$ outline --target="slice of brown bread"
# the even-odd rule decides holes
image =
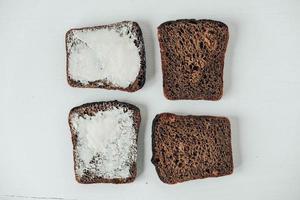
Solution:
[[[67,78],[69,85],[73,87],[90,88],[100,88],[133,92],[143,87],[145,80],[146,63],[144,42],[142,32],[137,22],[125,21],[122,22],[106,25],[71,29],[66,33],[65,40],[67,59],[66,58]]]
[[[163,88],[166,98],[173,100],[183,99],[204,100],[218,100],[222,97],[223,91],[223,70],[225,53],[229,37],[228,27],[224,23],[211,20],[204,20],[184,19],[186,20],[169,21],[162,24],[158,27],[158,38],[160,46],[161,58],[163,77]]]
[[[116,101],[109,101],[103,102],[88,103],[74,108],[70,111],[68,120],[72,137],[73,149],[74,167],[76,180],[80,183],[86,184],[91,183],[128,183],[134,181],[137,173],[136,161],[137,157],[137,142],[138,134],[141,118],[139,109],[133,105]]]
[[[190,180],[211,177],[217,177],[231,174],[233,171],[233,163],[231,143],[231,136],[230,121],[224,117],[202,116],[194,116],[190,115],[186,116],[182,116],[169,113],[157,114],[153,121],[152,128],[152,147],[153,155],[151,160],[155,167],[159,177],[164,183],[173,184]]]

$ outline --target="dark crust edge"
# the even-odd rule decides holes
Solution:
[[[73,149],[72,147],[73,155],[73,169],[76,173],[75,156],[75,148],[77,144],[77,135],[76,135],[71,123],[71,117],[73,113],[77,113],[78,110],[84,108],[89,108],[90,106],[97,105],[104,106],[102,105],[108,104],[108,107],[116,106],[119,107],[128,108],[128,109],[133,111],[134,129],[135,127],[136,135],[136,144],[138,144],[138,136],[141,120],[140,110],[137,106],[127,103],[114,100],[115,101],[110,101],[96,102],[88,103],[77,106],[71,109],[68,116],[68,122],[70,129],[72,141]],[[103,178],[96,178],[87,180],[83,180],[82,177],[79,176],[75,173],[75,174],[75,178],[77,182],[83,184],[104,183],[122,184],[126,183],[130,183],[134,181],[137,175],[137,167],[136,160],[132,165],[130,169],[131,173],[130,177],[124,179],[120,178],[107,179]]]
[[[213,178],[220,177],[232,174],[234,169],[233,157],[232,152],[232,148],[231,129],[231,125],[230,121],[227,117],[221,116],[201,115],[179,115],[172,113],[167,112],[163,113],[157,114],[153,120],[152,125],[152,154],[151,161],[154,166],[158,176],[160,180],[164,183],[172,185],[175,184],[193,180],[200,179]],[[169,181],[170,180],[166,178],[161,175],[160,170],[155,161],[154,158],[155,153],[156,153],[154,149],[155,149],[154,140],[155,142],[155,128],[160,117],[164,115],[183,118],[194,117],[198,118],[201,117],[201,118],[210,117],[224,119],[229,122],[230,131],[229,138],[230,142],[230,146],[229,148],[231,152],[231,157],[230,159],[232,168],[230,169],[232,170],[227,173],[226,173],[219,175],[213,175],[205,177],[194,177],[188,180],[184,180],[175,182]]]
[[[161,37],[160,28],[161,30],[164,26],[174,24],[180,22],[192,23],[196,24],[200,22],[210,22],[215,23],[221,26],[224,26],[227,30],[227,36],[226,41],[223,41],[226,43],[224,52],[224,56],[222,60],[221,59],[222,69],[222,88],[221,93],[219,96],[215,96],[215,98],[198,97],[184,98],[178,98],[171,96],[170,96],[165,92],[166,88],[164,86],[165,82],[164,84],[165,77],[164,79],[164,72],[163,75],[163,92],[165,97],[169,100],[202,100],[217,101],[221,99],[223,95],[224,91],[224,68],[225,56],[227,49],[229,38],[229,31],[228,26],[224,23],[220,21],[208,19],[198,19],[200,20],[192,19],[177,19],[179,20],[175,20],[167,21],[161,24],[157,27],[157,34],[159,42],[160,50],[161,51],[163,47],[160,41]],[[162,56],[161,59],[161,66],[163,72],[163,70],[164,63],[162,58]],[[163,55],[161,54],[160,54],[161,56]]]
[[[144,41],[142,31],[140,27],[137,22],[131,21],[121,21],[123,22],[119,22],[111,24],[98,26],[94,26],[78,28],[73,28],[67,31],[65,35],[65,39],[66,61],[66,70],[67,80],[68,84],[72,87],[83,88],[99,88],[111,90],[119,90],[129,92],[134,92],[140,89],[144,86],[146,79],[146,57]],[[69,53],[67,49],[67,43],[68,45],[67,39],[69,34],[74,30],[95,29],[102,29],[116,27],[120,26],[125,23],[130,23],[128,22],[133,22],[132,31],[136,32],[137,39],[134,43],[137,48],[140,46],[139,52],[140,60],[140,70],[137,76],[135,81],[126,88],[115,86],[110,83],[103,83],[103,85],[100,85],[96,84],[100,81],[89,82],[89,83],[85,85],[78,81],[72,79],[69,74]]]

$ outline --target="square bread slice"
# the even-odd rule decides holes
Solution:
[[[84,104],[74,108],[70,111],[68,120],[72,137],[75,176],[77,181],[84,184],[93,183],[128,183],[134,181],[137,171],[136,165],[137,153],[137,141],[139,128],[141,119],[139,109],[133,105],[116,101],[110,101],[106,102],[99,102]]]
[[[146,66],[145,61],[145,54],[144,43],[141,29],[136,22],[126,21],[108,25],[71,29],[66,34],[67,72],[67,78],[69,85],[73,87],[92,88],[102,88],[116,90],[116,89],[124,91],[133,92],[139,89],[144,85],[145,79],[145,70]]]
[[[163,113],[155,116],[152,126],[152,147],[153,155],[151,160],[155,167],[159,177],[164,183],[173,184],[190,180],[211,177],[217,177],[231,174],[233,171],[233,163],[231,141],[231,136],[230,121],[224,117],[202,116],[194,116],[190,115],[186,116],[182,116],[169,113]]]
[[[198,100],[218,100],[222,97],[223,91],[223,75],[224,59],[229,36],[228,28],[224,23],[211,20],[201,20],[187,19],[185,20],[169,21],[162,24],[158,27],[158,36],[160,47],[163,78],[163,88],[166,98],[173,100],[183,99]]]

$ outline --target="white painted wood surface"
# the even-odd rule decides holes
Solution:
[[[0,5],[0,192],[0,200],[37,199],[93,200],[100,199],[221,199],[225,200],[240,199],[246,200],[259,199],[286,199],[295,200],[300,199],[300,144],[300,102],[300,1],[294,0],[281,1],[261,0],[246,1],[232,0],[200,0],[140,1],[136,0],[84,1],[47,1],[31,0],[23,1],[1,0]],[[139,175],[134,183],[126,185],[97,184],[91,185],[81,185],[75,182],[73,171],[72,148],[67,119],[68,112],[72,107],[88,102],[114,99],[129,102],[138,105],[142,112],[142,120],[139,145]],[[159,48],[156,33],[156,27],[163,22],[180,18],[209,18],[223,21],[229,26],[230,38],[225,64],[225,86],[224,97],[218,102],[200,101],[169,101],[163,96]],[[192,181],[171,186],[161,183],[151,162],[151,124],[155,114],[166,111],[182,114],[196,114],[225,115],[231,119],[232,127],[235,170],[233,175],[224,177]],[[65,54],[64,37],[68,28],[104,24],[123,20],[135,20],[140,24],[145,38],[147,58],[147,80],[145,86],[137,92],[131,94],[122,92],[93,89],[74,89],[67,85],[65,71]]]

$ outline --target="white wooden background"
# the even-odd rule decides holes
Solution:
[[[161,0],[141,1],[137,0],[109,1],[92,0],[88,1],[71,0],[67,1],[52,1],[30,0],[24,1],[0,0],[0,170],[0,200],[37,199],[93,200],[100,199],[203,199],[207,200],[216,199],[230,200],[235,199],[251,200],[256,199],[295,200],[300,199],[300,127],[300,1],[296,0],[249,0],[245,1],[235,0],[175,0],[165,1]],[[129,102],[138,105],[142,112],[142,120],[139,145],[139,175],[134,183],[126,185],[97,184],[91,185],[81,185],[75,182],[72,166],[72,149],[67,117],[69,111],[72,107],[88,102],[114,99]],[[163,97],[159,50],[156,33],[156,27],[163,22],[180,18],[209,18],[223,21],[229,26],[230,38],[225,64],[225,91],[223,99],[217,102],[201,101],[170,101]],[[232,125],[234,160],[235,167],[234,174],[226,177],[197,180],[171,186],[164,184],[159,180],[151,162],[151,124],[155,114],[166,111],[182,114],[197,114],[224,115],[230,118]],[[68,28],[104,24],[123,20],[136,20],[141,26],[145,38],[147,57],[147,80],[145,86],[137,92],[132,94],[122,92],[93,89],[74,89],[67,85],[65,73],[65,60],[64,35]]]

